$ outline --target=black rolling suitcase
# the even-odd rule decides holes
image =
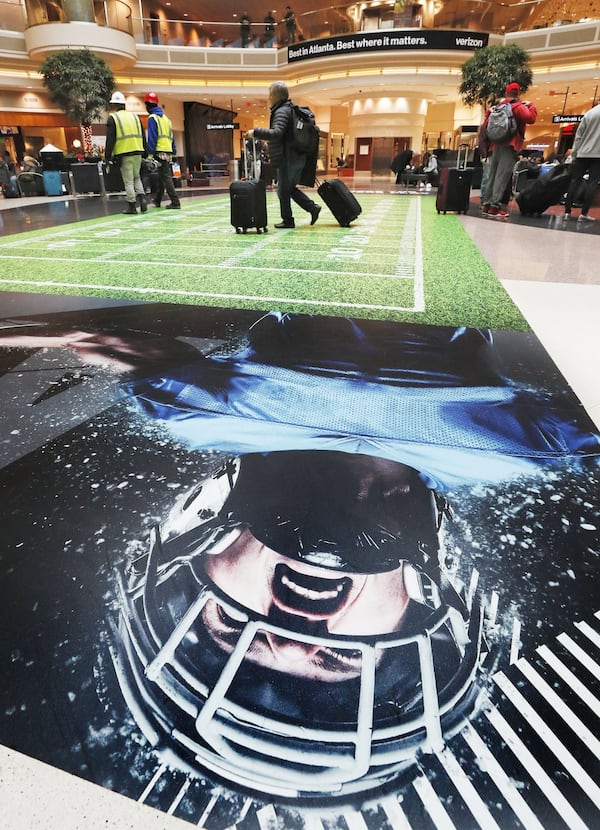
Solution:
[[[230,184],[230,208],[231,224],[235,229],[237,233],[246,233],[249,228],[255,228],[258,234],[268,231],[267,222],[266,189],[264,181],[259,179],[249,178],[249,166],[248,153],[244,153],[246,179],[235,181]],[[253,141],[254,165],[253,170],[257,170],[256,148]]]
[[[330,210],[341,227],[348,227],[361,213],[362,209],[358,201],[341,179],[322,180],[318,185],[317,192]]]
[[[468,145],[461,145],[457,157],[457,168],[441,168],[436,200],[436,207],[437,213],[450,211],[458,213],[467,213],[470,203],[470,195],[473,173],[472,168],[466,168]]]
[[[104,162],[102,165],[102,179],[104,191],[105,194],[112,193],[120,193],[124,191],[124,185],[122,175],[118,164],[112,164],[108,166]]]
[[[558,164],[546,173],[526,184],[518,194],[516,198],[521,214],[526,215],[540,215],[549,207],[559,203],[563,195],[568,191],[571,175],[571,166]]]

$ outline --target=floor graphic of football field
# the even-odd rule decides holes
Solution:
[[[317,224],[311,227],[301,214],[295,230],[237,234],[230,224],[228,195],[184,201],[182,211],[150,211],[137,217],[113,216],[3,238],[0,242],[0,286],[6,290],[26,290],[190,303],[260,309],[281,307],[300,312],[410,319],[441,323],[459,319],[466,324],[524,329],[526,324],[454,216],[435,216],[433,200],[385,194],[360,194],[363,212],[351,228],[341,228],[325,207]],[[269,193],[268,206],[271,224],[279,217],[276,194]],[[448,234],[452,234],[452,245],[444,244]],[[494,320],[486,318],[493,308]]]

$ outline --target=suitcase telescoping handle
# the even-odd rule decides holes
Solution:
[[[252,146],[253,170],[256,178],[258,178],[257,172],[258,172],[257,164],[256,139],[252,138],[246,140],[246,146],[244,154],[244,159],[245,175],[246,179],[250,179],[250,162],[248,150],[248,142],[250,139]]]
[[[467,168],[468,153],[469,147],[468,143],[460,144],[457,153],[457,168],[463,170]]]

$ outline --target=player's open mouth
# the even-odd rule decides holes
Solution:
[[[278,563],[275,568],[272,587],[273,596],[279,607],[292,613],[299,613],[321,618],[331,616],[338,612],[344,605],[352,585],[352,579],[347,577],[327,578],[297,572],[283,563]]]

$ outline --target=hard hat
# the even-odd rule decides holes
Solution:
[[[157,94],[154,92],[149,92],[145,94],[144,103],[150,103],[154,105],[158,105],[159,101]]]
[[[118,91],[114,91],[112,95],[110,101],[111,104],[121,104],[125,106],[126,102],[124,94]]]

